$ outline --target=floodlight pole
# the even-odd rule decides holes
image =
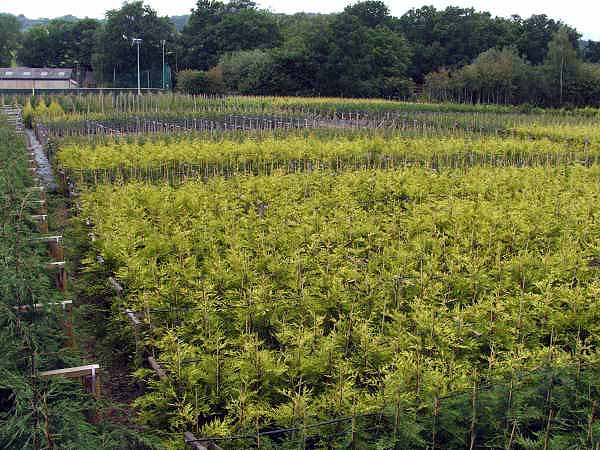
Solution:
[[[165,48],[166,40],[162,40],[162,86],[163,92],[165,89]]]
[[[133,37],[132,42],[137,45],[137,70],[138,90],[138,95],[141,95],[141,90],[140,69],[140,45],[142,41],[142,39],[138,38],[134,38]]]

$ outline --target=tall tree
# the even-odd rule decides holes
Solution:
[[[431,6],[426,6],[419,9],[411,9],[397,21],[396,29],[407,38],[411,45],[414,55],[413,63],[411,67],[411,75],[420,82],[425,74],[436,70],[442,67],[459,67],[470,63],[481,53],[491,48],[510,45],[514,32],[515,25],[511,20],[500,18],[493,18],[489,12],[478,12],[471,8],[448,7],[440,12]]]
[[[600,41],[586,41],[583,53],[584,59],[588,62],[594,63],[596,64],[600,64]]]
[[[211,0],[198,0],[196,7],[181,34],[181,46],[184,50],[182,65],[186,67],[205,70],[217,64],[221,56],[229,52],[245,50],[274,48],[282,44],[282,36],[275,17],[269,12],[257,9],[255,2],[247,0],[234,0],[227,3]]]
[[[38,67],[80,67],[89,71],[92,67],[92,53],[95,42],[95,35],[100,23],[93,19],[86,19],[74,21],[67,21],[63,19],[56,19],[49,22],[47,26],[39,26],[31,28],[23,34],[23,44],[19,50],[17,57],[20,63],[27,66]]]
[[[548,53],[548,45],[558,31],[562,28],[564,28],[571,43],[576,44],[580,37],[576,30],[566,26],[561,22],[549,18],[545,15],[533,15],[529,18],[524,20],[517,16],[514,16],[519,28],[519,33],[514,44],[515,44],[522,55],[529,61],[534,64],[542,64]]]
[[[548,46],[547,56],[544,65],[551,90],[551,95],[556,96],[557,94],[559,104],[563,104],[566,85],[573,82],[577,76],[580,63],[578,59],[576,50],[571,42],[568,29],[563,26],[559,31],[555,33]]]
[[[395,91],[394,85],[400,89],[403,84],[410,60],[410,49],[404,38],[384,24],[392,20],[387,11],[381,8],[372,8],[380,2],[368,2],[353,5],[332,20],[326,32],[321,38],[307,43],[307,47],[318,63],[317,83],[320,93],[329,95],[370,96],[390,95],[390,90]]]
[[[162,39],[171,43],[175,42],[175,28],[168,17],[159,17],[156,11],[141,1],[135,1],[130,3],[125,3],[119,10],[111,10],[106,13],[106,20],[104,25],[97,34],[97,40],[93,60],[94,71],[102,75],[102,81],[110,81],[115,73],[127,74],[130,83],[134,83],[137,64],[136,48],[131,41],[135,38],[143,39],[140,48],[140,65],[143,70],[158,68],[159,74],[162,62]]]
[[[71,50],[65,52],[66,60],[70,60],[72,66],[79,65],[87,70],[92,70],[92,63],[93,51],[95,47],[96,37],[98,31],[101,27],[100,22],[94,19],[86,18],[75,22],[68,25],[67,29],[68,33],[68,37],[67,41]]]
[[[233,92],[244,94],[270,94],[272,93],[267,86],[273,64],[273,55],[267,51],[261,50],[250,50],[248,51],[241,51],[224,55],[219,65],[221,71],[229,89]]]
[[[385,24],[393,24],[393,19],[385,5],[380,2],[368,1],[350,6],[342,13],[331,17],[317,16],[317,20],[310,24],[304,16],[301,23],[296,24],[293,32],[287,31],[289,38],[282,47],[264,51],[233,53],[222,58],[220,65],[225,82],[232,90],[246,93],[323,95],[365,97],[384,96],[388,97],[405,96],[411,84],[406,75],[410,57],[410,50],[405,39]]]
[[[471,96],[470,101],[479,102],[490,102],[504,104],[514,103],[518,99],[532,100],[535,90],[531,82],[534,77],[532,69],[513,47],[501,50],[491,49],[478,56],[473,63],[463,68],[458,74],[456,78],[461,84],[460,89]]]
[[[10,66],[13,60],[19,42],[21,25],[16,17],[8,14],[0,14],[0,66]]]
[[[24,33],[22,40],[22,45],[18,52],[17,59],[21,65],[32,67],[54,67],[54,42],[51,41],[47,26],[34,26]]]
[[[334,16],[329,14],[319,14],[297,13],[292,15],[282,14],[275,15],[277,22],[282,34],[285,45],[303,45],[304,40],[308,35],[312,35],[327,26]]]
[[[383,1],[375,0],[367,0],[348,6],[344,9],[345,14],[351,15],[359,19],[362,24],[367,27],[374,28],[380,25],[390,25],[392,20],[389,9]]]

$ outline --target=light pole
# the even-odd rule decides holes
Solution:
[[[79,67],[79,63],[78,60],[75,60],[74,63],[76,67],[76,82],[78,83],[78,87],[82,87],[80,86],[81,82],[81,79]]]
[[[162,86],[163,92],[165,89],[165,48],[166,40],[162,40]]]
[[[140,46],[142,42],[142,39],[138,38],[132,38],[132,43],[137,45],[137,70],[138,90],[138,95],[141,95],[141,90],[140,69]]]

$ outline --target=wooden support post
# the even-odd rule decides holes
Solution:
[[[41,233],[48,233],[48,219],[47,221],[48,216],[46,214],[42,214],[40,215],[32,215],[31,218],[38,223],[38,228]]]
[[[64,249],[61,243],[63,238],[60,234],[56,236],[43,236],[31,239],[32,242],[43,242],[48,244],[50,248],[51,254],[55,261],[64,261]],[[47,214],[40,214],[40,216],[47,216]]]
[[[148,356],[147,360],[152,369],[153,369],[161,381],[163,381],[167,379],[168,378],[166,373],[160,364],[156,361],[154,357],[150,356]]]
[[[111,286],[117,295],[120,296],[123,294],[124,290],[124,289],[113,277],[109,277],[109,282],[111,285]]]
[[[52,257],[57,261],[63,261],[64,259],[64,249],[63,247],[58,240],[55,242],[49,242],[49,244],[51,252]]]
[[[68,183],[66,171],[61,169],[59,172],[59,180],[60,188],[63,193],[68,193]]]
[[[128,317],[134,326],[137,327],[140,325],[141,325],[141,321],[139,319],[137,315],[138,313],[134,311],[127,309],[126,308],[125,313]]]
[[[72,314],[73,309],[72,300],[67,302],[63,302],[62,306],[63,310],[63,314],[62,325],[66,332],[69,337],[68,343],[69,347],[74,348],[75,346],[75,339],[73,327]]]
[[[143,355],[142,353],[143,347],[141,343],[139,328],[141,326],[141,322],[138,317],[136,312],[128,309],[126,309],[124,313],[128,317],[131,322],[133,326],[134,331],[135,347],[135,359],[137,365],[141,365],[143,359]]]
[[[57,288],[60,292],[64,292],[67,288],[67,278],[66,263],[63,261],[56,261],[58,262],[49,263],[48,266],[50,268],[54,268],[57,270],[56,277],[56,282]]]
[[[34,186],[27,189],[30,193],[38,192],[40,197],[40,200],[45,201],[46,201],[46,196],[45,187],[43,186]]]
[[[29,202],[30,206],[35,207],[37,208],[38,214],[47,214],[47,205],[46,200],[30,200]]]
[[[64,266],[58,268],[57,281],[58,288],[60,292],[65,292],[67,288],[67,283],[68,277],[67,272]]]

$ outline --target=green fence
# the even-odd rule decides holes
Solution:
[[[164,90],[172,90],[173,84],[171,67],[165,64],[164,71],[160,68],[140,69],[140,87],[143,89],[162,89],[164,84]],[[114,68],[111,79],[98,80],[104,87],[125,88],[138,88],[138,75],[136,71],[119,72],[118,68]]]

